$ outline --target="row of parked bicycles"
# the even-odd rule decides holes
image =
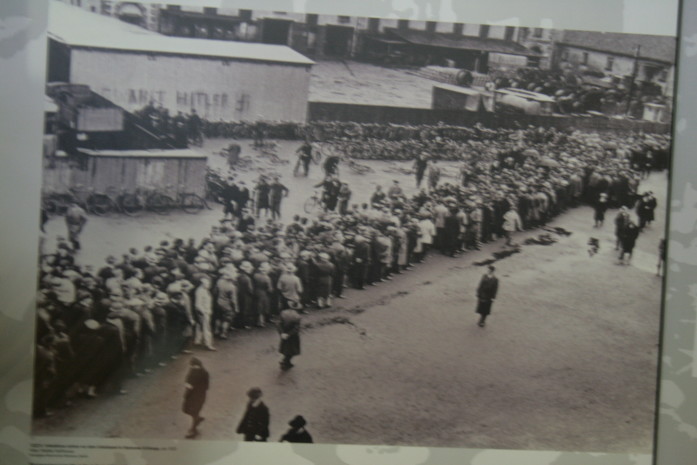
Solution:
[[[204,209],[210,209],[206,199],[197,194],[178,191],[172,192],[172,185],[164,189],[149,189],[141,188],[131,192],[116,188],[110,188],[103,192],[99,192],[94,189],[77,186],[68,188],[61,192],[47,192],[42,195],[42,207],[47,215],[59,215],[65,213],[71,203],[75,203],[82,207],[87,213],[102,216],[113,214],[124,214],[130,216],[137,216],[149,211],[162,215],[168,214],[175,210],[180,210],[189,214],[195,214]]]

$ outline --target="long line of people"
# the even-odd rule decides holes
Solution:
[[[77,263],[77,253],[65,239],[60,240],[55,254],[41,256],[39,283],[34,415],[46,415],[50,408],[68,403],[77,396],[93,397],[106,392],[123,392],[126,378],[143,375],[198,346],[202,350],[217,350],[216,345],[237,331],[269,325],[284,308],[308,309],[330,307],[349,287],[359,290],[392,278],[426,259],[432,249],[452,257],[502,237],[509,239],[512,231],[541,226],[560,213],[605,191],[618,203],[629,205],[635,199],[641,174],[632,168],[630,160],[619,153],[573,151],[578,155],[555,156],[555,164],[542,164],[536,156],[500,162],[497,153],[483,151],[458,183],[437,183],[408,198],[396,184],[367,203],[340,208],[325,205],[325,211],[316,217],[295,217],[285,225],[276,217],[257,219],[246,202],[231,202],[223,218],[202,241],[177,239],[140,250],[131,249],[119,259],[110,255],[100,269]],[[628,178],[614,193],[608,186],[598,186],[594,179],[605,172]],[[557,142],[569,149],[569,140]]]

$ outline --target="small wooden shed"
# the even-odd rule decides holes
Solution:
[[[64,192],[70,187],[82,187],[92,189],[96,192],[106,192],[115,191],[132,193],[138,189],[145,190],[158,189],[172,195],[176,193],[194,193],[201,196],[205,195],[207,158],[205,154],[189,149],[159,150],[98,150],[78,149],[84,158],[78,162],[69,159],[55,160],[44,167],[43,190],[50,192]]]

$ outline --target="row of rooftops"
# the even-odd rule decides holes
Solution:
[[[52,0],[50,4],[49,37],[70,46],[150,53],[205,56],[241,60],[248,60],[310,66],[315,62],[287,46],[256,43],[206,39],[204,47],[200,39],[166,36],[112,18],[94,14]],[[676,38],[666,36],[632,35],[617,33],[592,33],[568,30],[563,32],[558,44],[607,53],[634,57],[639,45],[641,58],[671,64],[675,62]],[[539,55],[515,41],[407,29],[387,28],[388,37],[373,37],[379,40],[396,43],[527,56]]]
[[[48,34],[49,38],[73,47],[93,48],[148,53],[205,56],[220,58],[257,61],[310,66],[315,62],[287,46],[217,40],[206,40],[166,36],[108,17],[99,15],[57,2],[50,2]]]

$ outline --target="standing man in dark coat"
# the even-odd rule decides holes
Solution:
[[[244,441],[251,442],[266,442],[269,435],[269,427],[270,415],[268,407],[261,401],[262,393],[261,388],[255,387],[249,390],[247,394],[249,400],[244,414],[237,428],[237,434],[244,434]]]
[[[487,273],[481,278],[477,291],[478,304],[476,311],[480,316],[478,324],[481,328],[485,326],[485,320],[491,312],[491,307],[493,302],[496,297],[498,288],[498,278],[494,275],[495,269],[494,265],[489,265]]]
[[[280,335],[280,341],[279,352],[284,356],[280,363],[282,371],[294,367],[290,360],[295,356],[300,354],[300,324],[301,318],[297,311],[293,308],[289,308],[284,310],[280,313],[280,317],[278,325],[278,331]]]
[[[209,387],[209,375],[198,358],[192,357],[190,361],[190,368],[186,378],[183,406],[182,411],[192,418],[191,426],[185,438],[193,438],[198,435],[197,427],[205,418],[200,416],[200,412],[205,402],[207,391]]]

